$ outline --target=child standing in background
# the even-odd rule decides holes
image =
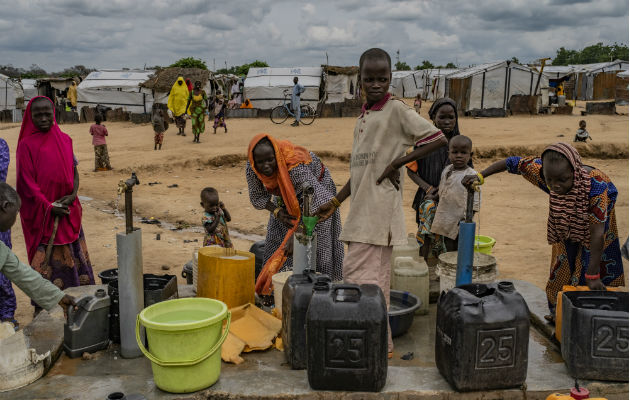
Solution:
[[[108,136],[108,132],[105,126],[101,125],[102,117],[98,112],[95,116],[95,123],[90,128],[90,133],[93,137],[92,143],[93,143],[95,155],[95,167],[94,171],[105,171],[112,170],[110,163],[105,137]]]
[[[217,245],[226,248],[234,248],[230,238],[227,223],[231,221],[231,217],[224,204],[219,199],[219,195],[216,189],[209,187],[205,187],[201,193],[201,205],[204,209],[204,213],[202,219],[202,224],[206,232],[203,241],[203,246]]]
[[[163,142],[164,133],[168,128],[168,123],[164,117],[163,110],[158,108],[154,108],[152,118],[152,123],[154,131],[154,150],[161,150]]]
[[[437,253],[457,250],[458,244],[459,222],[465,219],[467,205],[468,189],[461,183],[464,177],[478,173],[468,165],[472,155],[472,141],[467,136],[457,135],[452,138],[449,143],[449,156],[450,164],[443,169],[438,192],[427,195],[427,200],[437,201],[437,208],[430,227],[430,232],[436,236],[425,241],[424,246],[430,248],[432,239],[443,249]],[[473,210],[479,212],[480,198],[479,192],[475,192]]]
[[[359,284],[376,284],[381,288],[388,308],[390,297],[391,258],[393,246],[407,244],[402,198],[400,168],[412,161],[418,159],[447,144],[447,140],[439,129],[432,125],[401,100],[392,99],[388,91],[391,80],[391,57],[382,49],[374,48],[368,50],[361,55],[359,62],[361,89],[367,99],[355,126],[350,168],[350,179],[336,196],[319,208],[316,214],[323,220],[331,216],[346,198],[351,197],[352,201],[340,239],[349,244],[343,267],[343,278],[346,283]],[[388,358],[393,357],[393,343],[388,325]],[[422,145],[407,155],[406,150],[413,145]]]
[[[421,95],[419,94],[417,94],[415,99],[414,102],[414,108],[417,113],[420,113],[420,111],[422,103]]]
[[[214,105],[214,123],[213,127],[214,131],[213,133],[216,134],[217,127],[224,127],[226,134],[227,132],[227,127],[225,121],[225,115],[226,105],[224,101],[223,97],[220,93],[216,98]]]

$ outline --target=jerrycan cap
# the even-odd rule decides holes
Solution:
[[[97,289],[95,293],[95,297],[100,298],[102,298],[106,296],[106,293],[104,289]]]
[[[313,290],[316,291],[328,291],[330,287],[330,278],[326,276],[318,276],[316,281],[313,286]]]
[[[512,282],[504,281],[502,281],[498,283],[498,289],[504,292],[514,292],[515,290],[514,286]]]
[[[588,389],[583,387],[580,387],[576,379],[575,383],[575,387],[571,388],[571,389],[570,393],[572,398],[578,400],[587,399],[590,397],[590,393]]]

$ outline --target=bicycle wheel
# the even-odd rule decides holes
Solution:
[[[283,106],[276,106],[276,107],[272,109],[270,116],[271,121],[276,124],[280,124],[284,122],[288,117],[288,113],[286,108]]]
[[[300,122],[305,125],[309,125],[312,124],[316,116],[315,110],[309,105],[301,105],[300,108],[301,115],[300,118]]]

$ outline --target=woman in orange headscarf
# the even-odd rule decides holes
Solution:
[[[312,214],[322,205],[331,200],[336,194],[336,187],[329,171],[315,154],[300,146],[295,145],[288,141],[280,141],[265,133],[254,136],[249,145],[246,175],[251,203],[255,208],[268,210],[270,214],[267,230],[264,259],[264,266],[257,280],[256,291],[260,294],[270,294],[271,276],[280,271],[292,269],[292,237],[300,217],[303,184],[308,183],[314,190],[313,202],[310,206]],[[337,210],[332,217],[316,226],[317,240],[317,271],[328,275],[334,280],[341,280],[344,251],[343,245],[338,239],[341,232],[341,219]]]

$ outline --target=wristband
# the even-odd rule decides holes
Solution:
[[[482,174],[478,172],[477,175],[477,176],[479,180],[479,185],[483,185],[484,183],[484,178]]]
[[[585,275],[584,275],[587,280],[596,280],[600,279],[600,275],[599,273],[591,275],[585,273]]]
[[[275,217],[277,220],[279,212],[283,209],[281,207],[277,207],[273,212],[274,217]]]
[[[338,208],[342,205],[341,204],[337,198],[335,197],[333,197],[330,202],[337,208]]]
[[[429,193],[434,189],[433,186],[429,185],[427,189],[425,190],[425,194],[428,194]]]

